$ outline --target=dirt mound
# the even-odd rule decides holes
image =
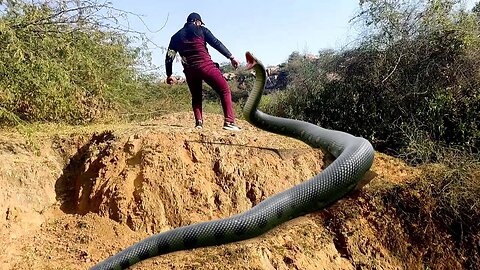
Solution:
[[[323,153],[318,150],[311,149],[295,141],[284,140],[284,146],[289,145],[289,148],[279,149],[270,148],[279,138],[272,138],[259,140],[257,131],[247,129],[240,134],[208,129],[199,132],[189,128],[172,131],[157,131],[153,128],[145,128],[139,131],[130,131],[116,135],[110,131],[94,135],[91,139],[71,160],[57,184],[57,193],[63,202],[62,208],[65,212],[83,215],[90,212],[96,213],[128,226],[135,231],[139,230],[154,233],[204,220],[223,217],[246,210],[271,195],[299,183],[321,171]],[[292,168],[296,168],[301,173],[292,173]]]
[[[0,269],[85,269],[151,234],[202,221],[226,217],[247,210],[269,196],[291,187],[315,175],[331,162],[331,156],[295,140],[266,133],[242,121],[243,132],[234,133],[221,130],[222,118],[217,115],[207,115],[204,129],[200,131],[193,129],[191,116],[188,112],[165,116],[136,126],[101,127],[94,132],[59,134],[42,139],[36,151],[21,139],[10,143],[11,147],[0,148],[0,183],[7,185],[8,189],[0,192],[2,242],[7,243],[0,254]],[[425,264],[419,258],[425,250],[414,246],[394,208],[382,202],[389,189],[414,178],[419,172],[392,158],[378,153],[372,170],[377,176],[369,185],[328,209],[299,218],[282,225],[263,236],[250,240],[222,246],[178,252],[157,257],[134,265],[133,269],[386,269],[425,269]],[[460,263],[454,258],[438,265],[461,267]],[[38,216],[37,222],[26,222],[33,216]],[[3,134],[2,138],[11,138],[10,134]],[[446,240],[446,247],[452,247]]]

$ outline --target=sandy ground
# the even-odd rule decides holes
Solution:
[[[222,118],[217,115],[207,115],[204,130],[194,130],[191,113],[178,113],[164,116],[141,124],[93,128],[95,132],[74,130],[52,134],[37,134],[33,140],[15,133],[3,132],[0,136],[0,269],[86,269],[109,256],[150,235],[188,224],[226,217],[245,211],[271,195],[289,188],[317,174],[333,160],[331,156],[295,140],[263,132],[241,121],[242,131],[238,133],[221,130]],[[419,172],[398,160],[378,153],[370,176],[375,176],[368,185],[327,209],[292,220],[255,239],[219,246],[173,253],[146,260],[131,268],[138,269],[426,269],[418,257],[421,252],[413,246],[396,215],[376,204],[377,194],[388,187],[412,180]]]

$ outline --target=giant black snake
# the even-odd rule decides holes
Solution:
[[[246,120],[255,126],[264,130],[298,139],[315,148],[324,148],[337,158],[325,170],[308,180],[283,192],[271,196],[247,211],[227,218],[199,223],[177,228],[151,236],[127,248],[92,267],[91,270],[125,269],[140,261],[159,255],[186,249],[223,244],[248,239],[261,235],[276,226],[286,221],[313,211],[324,208],[335,202],[351,191],[371,166],[373,162],[374,152],[372,145],[365,139],[342,132],[323,128],[306,122],[272,116],[257,110],[265,86],[266,78],[265,67],[251,53],[247,52],[246,56],[248,67],[255,69],[256,79],[253,89],[244,107],[244,116]]]

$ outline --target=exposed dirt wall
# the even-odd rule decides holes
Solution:
[[[204,129],[200,131],[193,129],[190,113],[171,114],[140,125],[104,128],[92,132],[57,134],[40,140],[33,146],[26,139],[8,134],[1,134],[0,153],[0,241],[5,244],[0,249],[0,269],[85,269],[128,246],[152,234],[198,222],[226,217],[247,210],[269,196],[291,187],[318,173],[333,160],[331,156],[295,140],[270,134],[256,129],[244,122],[239,122],[243,129],[238,134],[221,130],[221,116],[207,115]],[[423,239],[444,240],[434,249],[415,241],[415,234],[419,231],[406,223],[401,206],[414,201],[420,194],[400,192],[402,183],[413,181],[419,172],[398,160],[378,153],[372,171],[376,176],[368,185],[327,209],[288,222],[260,237],[243,242],[164,255],[137,264],[132,269],[426,269],[462,269],[464,259],[459,256],[446,231],[423,229],[435,235]],[[395,198],[405,204],[392,203]]]

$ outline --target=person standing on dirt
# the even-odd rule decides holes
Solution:
[[[202,103],[202,82],[204,81],[220,95],[224,116],[223,129],[237,131],[241,129],[235,124],[235,117],[232,104],[231,92],[228,84],[217,65],[213,62],[206,46],[208,44],[230,60],[233,67],[237,69],[239,62],[227,48],[205,27],[200,15],[197,13],[192,13],[187,16],[187,21],[183,27],[176,33],[171,38],[165,60],[167,79],[167,84],[174,84],[176,81],[172,74],[172,64],[177,52],[180,54],[187,82],[192,98],[192,104],[195,120],[195,127],[199,129],[203,128]]]

